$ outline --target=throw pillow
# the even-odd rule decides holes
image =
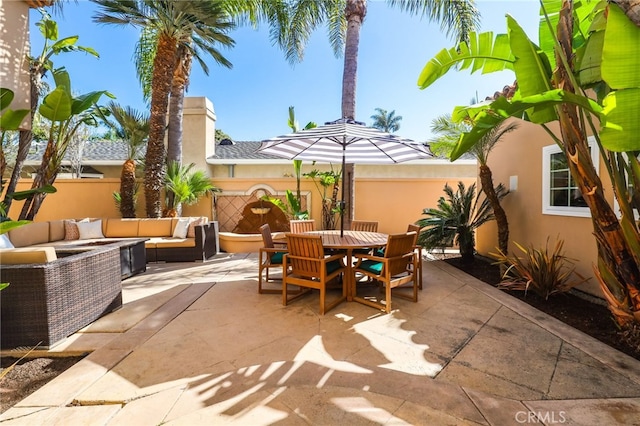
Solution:
[[[77,221],[73,219],[64,221],[64,225],[65,235],[64,240],[79,240],[80,236],[78,228],[77,223],[88,223],[90,218],[84,218],[83,220]]]
[[[64,240],[75,240],[79,239],[79,233],[77,224],[75,220],[65,220],[64,223],[64,229],[65,233]]]
[[[191,220],[188,227],[187,236],[189,238],[195,238],[195,226],[205,224],[208,219],[204,217],[199,217]]]
[[[102,220],[97,220],[93,222],[78,222],[77,225],[79,232],[79,239],[83,240],[86,239],[100,238],[104,238],[102,231]]]
[[[186,238],[190,222],[190,218],[179,218],[173,233],[173,238]]]
[[[8,249],[15,248],[6,234],[1,234],[0,237],[0,248],[3,249]]]

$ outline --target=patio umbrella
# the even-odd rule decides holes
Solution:
[[[265,153],[294,160],[300,160],[333,163],[342,163],[342,188],[341,235],[343,235],[344,227],[343,219],[345,190],[343,173],[346,163],[359,164],[386,164],[397,163],[415,159],[432,157],[426,145],[366,126],[364,123],[346,119],[340,119],[315,128],[303,130],[293,133],[269,139],[263,141],[259,151]]]

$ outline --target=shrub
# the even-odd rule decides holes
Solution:
[[[447,197],[440,197],[435,208],[423,208],[423,213],[427,218],[420,219],[415,223],[425,229],[418,235],[418,244],[428,250],[439,248],[449,247],[458,244],[463,262],[470,263],[474,261],[475,245],[475,230],[485,223],[495,219],[490,203],[485,197],[480,198],[480,192],[476,197],[476,185],[472,184],[467,189],[462,181],[458,183],[456,192],[447,183],[443,190]],[[509,192],[500,184],[496,189],[497,196],[500,200]]]
[[[553,252],[549,254],[549,240],[548,237],[544,249],[536,249],[532,246],[527,249],[515,242],[516,247],[526,255],[522,258],[517,256],[509,256],[500,251],[491,254],[497,259],[497,263],[507,267],[503,275],[502,280],[498,287],[513,290],[524,290],[525,294],[530,289],[546,300],[554,294],[568,291],[572,288],[587,281],[583,276],[575,272],[574,261],[563,254],[563,240],[557,240]],[[573,275],[578,276],[578,280],[574,279]]]

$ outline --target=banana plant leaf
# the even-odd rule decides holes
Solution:
[[[467,151],[486,134],[503,121],[510,117],[523,118],[532,108],[550,107],[563,103],[569,103],[577,105],[601,117],[603,108],[596,102],[588,98],[558,89],[554,89],[541,94],[515,99],[510,102],[505,97],[500,97],[481,110],[474,107],[468,109],[468,115],[475,123],[474,127],[469,133],[465,133],[455,147],[450,157],[452,161],[458,158]],[[456,112],[457,117],[464,117],[464,108],[459,108]]]
[[[452,67],[457,66],[459,71],[471,67],[471,73],[481,69],[483,74],[513,68],[514,57],[511,53],[508,36],[504,34],[497,34],[494,39],[493,32],[479,33],[474,33],[469,34],[470,40],[469,45],[462,43],[453,48],[443,49],[425,65],[418,79],[418,85],[421,89],[425,89],[438,79],[446,74]]]
[[[8,232],[11,230],[27,224],[32,222],[25,220],[15,221],[11,220],[7,220],[5,221],[0,221],[0,234],[3,234]]]
[[[2,111],[0,118],[0,130],[4,131],[9,130],[18,130],[21,123],[30,111],[27,109],[11,110],[9,106],[13,100],[15,95],[13,91],[7,88],[0,88],[0,111]]]
[[[66,120],[71,117],[71,106],[72,100],[67,90],[63,86],[59,86],[48,94],[43,100],[43,101],[39,108],[39,111],[42,116],[51,121],[57,122]]]
[[[549,60],[545,53],[535,44],[530,40],[520,25],[511,16],[507,15],[507,23],[509,31],[509,40],[512,51],[516,58],[514,65],[514,69],[518,83],[518,88],[523,98],[548,92],[552,89],[550,81],[552,73]],[[539,124],[557,120],[557,115],[553,107],[545,104],[537,104],[528,113],[530,121]]]
[[[44,185],[43,187],[15,192],[11,194],[11,198],[15,200],[24,200],[35,194],[39,193],[43,193],[50,194],[57,192],[57,190],[54,186],[50,185]]]
[[[603,80],[611,87],[619,89],[608,94],[603,101],[604,107],[604,113],[603,128],[600,135],[603,146],[612,151],[619,152],[640,151],[640,139],[638,135],[640,131],[640,89],[640,55],[628,54],[637,50],[640,45],[640,28],[636,27],[626,16],[619,7],[610,3],[608,11],[607,25],[604,37],[601,71]]]

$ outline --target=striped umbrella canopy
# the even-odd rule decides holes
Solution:
[[[346,119],[342,119],[332,122],[328,122],[324,125],[269,139],[263,141],[258,151],[293,160],[311,161],[333,163],[341,163],[343,172],[346,163],[355,164],[387,164],[398,163],[411,160],[432,157],[427,147],[423,144],[381,131],[375,128],[367,127],[364,123]],[[342,188],[342,201],[344,206],[345,187],[343,183]],[[341,230],[343,232],[343,220],[341,220]],[[344,212],[344,207],[341,211],[341,219]]]

